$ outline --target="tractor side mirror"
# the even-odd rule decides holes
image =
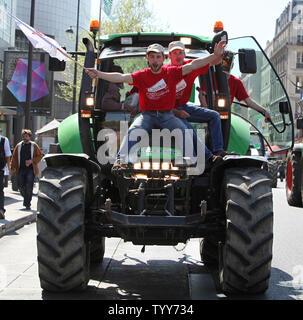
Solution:
[[[282,114],[288,114],[289,112],[289,105],[287,101],[283,101],[279,102],[279,112]]]
[[[303,118],[298,118],[297,121],[297,129],[303,129]]]
[[[239,55],[239,64],[241,73],[251,74],[255,74],[257,71],[256,53],[255,50],[251,49],[239,49],[238,53]]]
[[[228,33],[225,31],[223,31],[218,33],[213,37],[210,53],[213,53],[214,49],[216,43],[218,43],[222,40],[226,40],[226,45],[228,42]]]

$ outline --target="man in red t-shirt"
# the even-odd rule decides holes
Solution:
[[[268,122],[271,118],[269,112],[265,108],[261,106],[257,103],[251,98],[249,96],[241,80],[229,73],[233,66],[234,54],[229,51],[225,51],[225,57],[228,57],[228,59],[223,57],[223,71],[227,74],[228,82],[230,93],[230,100],[232,105],[235,97],[239,101],[245,102],[246,106],[249,107],[263,114],[265,118],[265,122]],[[200,94],[199,96],[202,106],[207,107],[206,100],[204,99],[205,91],[200,89]]]
[[[252,99],[249,96],[241,80],[231,74],[226,72],[227,74],[230,93],[231,105],[233,101],[235,97],[238,101],[244,101],[247,106],[255,110],[260,112],[264,115],[265,119],[265,122],[267,122],[271,119],[269,112],[263,107],[258,104]]]
[[[222,57],[225,41],[221,41],[215,46],[214,53],[206,57],[196,59],[190,63],[180,67],[172,66],[163,68],[163,63],[165,58],[164,49],[160,44],[151,44],[147,49],[146,58],[148,62],[149,68],[135,72],[131,74],[111,73],[99,71],[93,68],[86,68],[85,71],[91,78],[101,78],[107,81],[116,83],[127,82],[137,87],[139,91],[139,104],[142,112],[128,130],[128,134],[123,140],[117,155],[117,160],[113,168],[120,166],[120,158],[128,159],[129,152],[138,141],[129,138],[138,138],[138,129],[142,129],[149,134],[153,129],[157,128],[162,129],[166,128],[171,131],[178,128],[183,132],[183,155],[186,144],[192,146],[192,141],[185,133],[186,127],[181,120],[174,116],[172,110],[175,106],[176,90],[176,85],[185,75],[210,63]],[[212,155],[210,152],[206,154],[206,160],[216,161],[217,157]]]
[[[221,59],[213,60],[210,64],[209,64],[193,71],[183,77],[181,81],[177,84],[176,93],[176,100],[175,107],[173,110],[174,114],[182,120],[187,127],[193,129],[189,122],[208,123],[208,128],[210,133],[212,150],[214,154],[223,156],[227,153],[223,149],[223,140],[220,116],[218,112],[188,103],[190,98],[193,85],[195,80],[199,75],[206,74],[210,65],[218,64]],[[169,57],[172,63],[166,66],[182,66],[192,62],[194,59],[185,60],[186,55],[185,52],[185,47],[183,43],[179,41],[174,41],[169,44]],[[197,137],[194,131],[194,144],[195,146]]]

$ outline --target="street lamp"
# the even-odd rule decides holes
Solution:
[[[74,34],[74,32],[73,27],[77,28],[77,26],[70,26],[65,32],[67,33]],[[87,29],[79,25],[78,28],[80,28],[87,32]]]
[[[72,110],[72,114],[76,113],[76,93],[77,75],[77,65],[75,62],[74,69],[73,90],[73,99]],[[77,63],[78,59],[78,54],[77,56],[78,48],[78,44],[79,26],[79,18],[80,4],[80,0],[78,0],[77,11],[77,16],[76,33],[75,54],[75,60]],[[74,32],[71,25],[70,28],[66,30],[66,33],[73,33]]]

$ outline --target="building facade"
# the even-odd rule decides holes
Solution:
[[[35,18],[34,27],[43,33],[55,38],[60,45],[67,48],[68,51],[75,51],[75,38],[65,31],[71,27],[76,31],[78,0],[44,0],[42,1],[35,1]],[[89,31],[89,28],[91,16],[91,8],[92,0],[80,0],[79,21],[79,28]],[[18,4],[16,11],[16,16],[23,21],[29,24],[30,22],[31,0],[17,0]]]
[[[0,126],[4,135],[10,138],[10,142],[12,143],[12,132],[13,128],[12,123],[13,116],[6,109],[2,102],[3,87],[4,65],[4,52],[7,48],[14,47],[15,41],[15,24],[13,19],[6,13],[15,14],[17,5],[16,0],[0,0]]]
[[[277,72],[280,77],[289,97],[292,109],[294,120],[299,116],[303,116],[303,109],[299,106],[303,103],[299,103],[303,96],[303,1],[291,0],[276,21],[275,34],[272,42],[268,43],[266,50]],[[301,137],[301,130],[295,130],[295,137]]]
[[[14,22],[7,13],[15,14],[16,8],[16,0],[0,0],[0,105],[2,105],[2,99],[3,81],[4,59],[4,51],[9,47],[14,47],[15,41],[15,24]]]

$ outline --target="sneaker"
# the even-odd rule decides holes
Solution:
[[[4,212],[5,214],[5,209],[1,209],[0,212],[0,220],[3,219],[5,219],[5,215]]]
[[[30,206],[26,206],[26,210],[31,210],[31,207]]]
[[[112,167],[111,171],[114,175],[115,174],[119,173],[120,169],[125,168],[126,170],[126,168],[130,169],[132,168],[132,164],[130,163],[121,163],[121,159],[117,158],[119,159],[116,159]]]
[[[223,157],[222,158],[227,155],[238,155],[237,153],[233,152],[228,152],[224,150],[218,150],[212,153],[215,155]]]

